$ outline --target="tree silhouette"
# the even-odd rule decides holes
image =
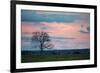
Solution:
[[[50,49],[54,47],[54,45],[50,43],[51,41],[48,34],[45,32],[33,32],[32,35],[32,42],[35,42],[40,49],[42,53],[45,48]]]

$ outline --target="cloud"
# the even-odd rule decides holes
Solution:
[[[74,22],[80,20],[87,20],[85,21],[90,20],[90,16],[89,13],[83,13],[69,12],[54,12],[48,11],[50,12],[46,11],[40,11],[26,10],[21,10],[21,21],[32,22],[68,22],[66,23]]]
[[[88,32],[89,28],[90,27],[86,24],[85,23],[83,27],[81,24],[80,22],[80,24],[76,23],[65,23],[57,22],[59,23],[55,22],[43,22],[37,23],[33,22],[35,23],[29,22],[31,23],[26,22],[22,22],[22,37],[21,35],[22,39],[21,38],[22,42],[31,42],[32,44],[31,36],[32,38],[32,32],[43,31],[48,33],[50,37],[51,41],[55,46],[54,49],[72,49],[73,47],[73,49],[77,48],[75,49],[82,48],[89,48],[90,46],[90,34],[85,34],[82,32],[84,31],[85,33],[85,31]],[[27,45],[28,44],[30,43],[25,43],[23,44],[27,44],[25,46],[23,45],[24,47],[29,45]],[[80,31],[80,29],[82,30],[84,30],[82,31]]]
[[[80,30],[80,32],[85,34],[89,34],[89,32]]]
[[[61,50],[61,49],[84,49],[84,48],[89,48],[90,47],[90,42],[88,40],[85,41],[85,40],[81,40],[81,39],[74,39],[74,40],[73,39],[63,39],[63,38],[62,39],[59,39],[59,38],[50,38],[51,39],[51,42],[54,46],[53,49],[58,49]],[[39,45],[37,43],[33,43],[32,41],[22,41],[22,46],[25,47],[25,48],[28,47],[29,50],[29,46],[31,50],[33,47],[35,47],[36,45]],[[37,48],[34,48],[34,51],[36,49],[37,50]],[[25,46],[27,46],[25,47]],[[39,48],[38,49],[39,49]]]
[[[90,34],[90,26],[88,25],[81,25],[81,30],[80,28],[79,32],[85,34]]]
[[[68,39],[67,40],[69,39],[70,41],[70,39],[73,40],[78,38],[75,38],[71,37],[73,38],[69,37],[61,37],[57,36],[59,37],[49,37],[52,39],[64,40]]]

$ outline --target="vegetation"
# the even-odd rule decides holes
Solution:
[[[48,48],[46,49],[50,49],[54,47],[53,43],[52,45],[51,43],[51,39],[50,41],[49,36],[46,32],[33,32],[32,35],[33,35],[32,40],[33,44],[35,43],[37,44],[35,46],[39,47],[42,53],[43,51],[43,49]]]
[[[22,63],[33,62],[43,62],[47,61],[45,62],[50,61],[62,61],[67,60],[65,61],[74,60],[83,60],[90,59],[90,54],[89,53],[85,54],[60,54],[56,55],[58,54],[54,55],[30,55],[32,54],[28,55],[22,55],[22,61],[21,59]]]

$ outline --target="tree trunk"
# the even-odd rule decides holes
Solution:
[[[41,52],[42,54],[43,52],[43,46],[42,42],[40,46]]]

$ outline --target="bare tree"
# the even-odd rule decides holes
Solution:
[[[51,41],[48,34],[45,32],[33,32],[32,35],[33,35],[32,38],[32,42],[33,42],[37,43],[42,53],[43,51],[43,49],[48,48],[46,49],[50,49],[54,47],[54,45],[50,43]]]

